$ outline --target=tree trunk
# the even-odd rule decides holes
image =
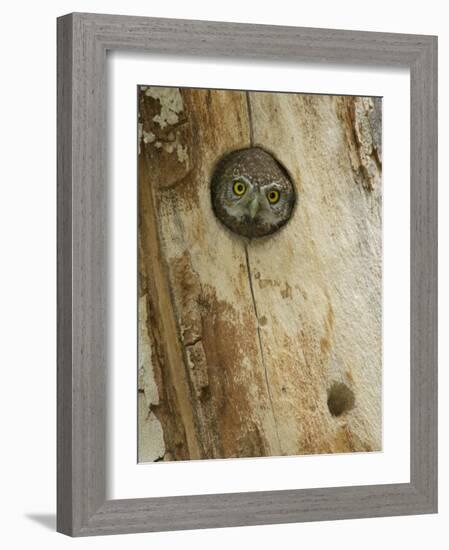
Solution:
[[[381,100],[373,98],[140,87],[139,102],[139,461],[288,455],[381,450],[381,444],[381,116]],[[249,241],[228,231],[215,217],[210,203],[210,179],[216,161],[231,150],[257,145],[277,156],[291,174],[297,190],[297,207],[285,228],[269,237]]]

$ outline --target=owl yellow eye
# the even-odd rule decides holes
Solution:
[[[236,195],[238,196],[242,196],[246,191],[246,185],[245,183],[240,181],[236,181],[233,186],[233,190]]]
[[[278,202],[280,198],[280,194],[279,191],[275,190],[272,190],[267,193],[267,197],[268,201],[272,204],[274,204]]]

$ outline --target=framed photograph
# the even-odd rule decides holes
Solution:
[[[431,513],[437,509],[437,38],[426,36],[71,13],[58,21],[58,532],[77,536]]]

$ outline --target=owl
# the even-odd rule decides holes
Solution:
[[[285,168],[270,154],[258,147],[253,147],[233,151],[219,161],[214,171],[211,181],[211,197],[213,210],[218,219],[229,229],[238,234],[251,239],[270,235],[278,230],[287,223],[291,216],[296,202],[296,193],[294,185]]]

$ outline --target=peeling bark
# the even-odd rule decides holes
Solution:
[[[139,378],[139,460],[175,460],[380,450],[381,437],[381,102],[375,98],[343,97],[142,87],[139,96],[139,291],[140,297]],[[273,236],[249,242],[229,232],[215,219],[210,205],[209,182],[216,161],[226,153],[252,144],[264,147],[286,166],[297,186],[298,204],[290,222]]]

